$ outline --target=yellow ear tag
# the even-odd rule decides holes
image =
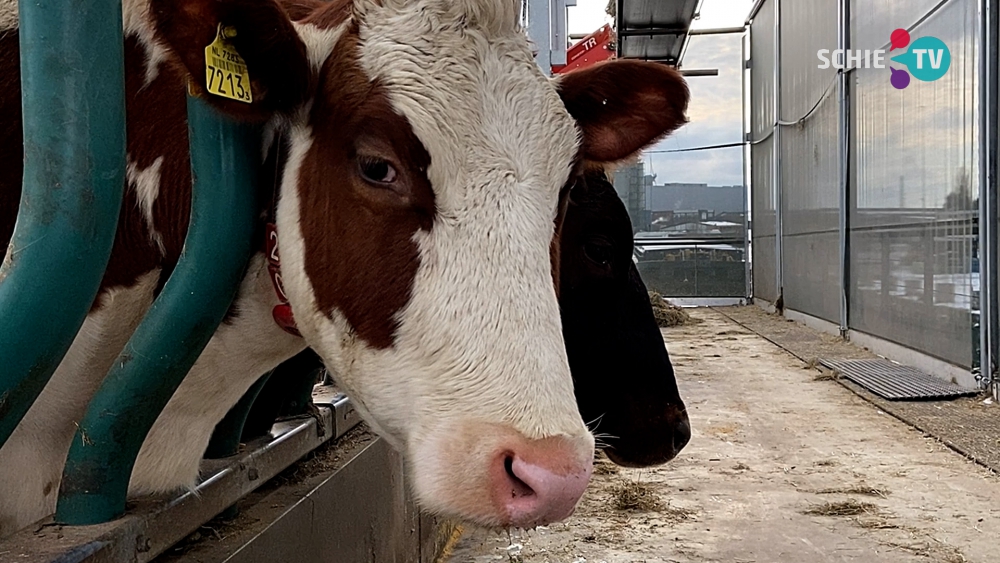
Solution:
[[[247,103],[252,103],[252,96],[249,76],[246,64],[229,40],[237,35],[234,27],[224,28],[220,22],[215,40],[205,48],[206,76],[207,91],[212,94]]]

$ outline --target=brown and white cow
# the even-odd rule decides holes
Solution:
[[[213,427],[259,375],[310,345],[321,355],[369,423],[405,456],[416,495],[426,509],[492,526],[532,526],[570,515],[590,476],[594,441],[575,404],[552,277],[550,249],[560,190],[582,172],[584,163],[615,161],[643,148],[682,123],[687,94],[680,76],[662,65],[614,62],[551,81],[538,71],[518,22],[518,0],[124,0],[128,160],[126,197],[111,259],[98,299],[65,359],[0,454],[0,531],[7,533],[52,512],[73,428],[104,374],[151,303],[180,255],[190,209],[190,176],[184,97],[189,76],[197,87],[205,78],[204,51],[221,24],[237,30],[233,43],[247,64],[253,90],[253,104],[206,96],[224,114],[268,124],[267,151],[278,141],[284,146],[276,217],[284,283],[302,338],[283,331],[271,317],[277,302],[262,252],[252,260],[232,310],[148,434],[132,474],[130,494],[160,493],[192,486]],[[16,213],[22,169],[21,155],[17,19],[10,0],[0,1],[0,74],[0,241],[9,241]]]

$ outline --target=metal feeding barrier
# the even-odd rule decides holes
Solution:
[[[0,444],[5,442],[54,372],[81,327],[95,297],[111,254],[123,193],[125,170],[125,107],[121,2],[117,0],[94,0],[86,10],[71,10],[67,1],[61,10],[41,1],[19,3],[24,152],[23,188],[15,230],[0,272],[0,366]],[[91,80],[96,75],[107,79]]]
[[[0,280],[0,310],[5,323],[0,331],[0,353],[7,368],[3,373],[3,409],[0,438],[6,440],[47,382],[71,344],[95,298],[111,252],[122,199],[126,162],[123,34],[121,0],[93,0],[87,10],[55,9],[45,3],[20,3],[20,32],[23,85],[25,167],[22,198],[14,234]],[[188,97],[188,117],[194,181],[191,218],[183,254],[164,287],[95,395],[73,441],[60,493],[57,520],[70,524],[98,524],[123,514],[126,490],[134,461],[147,432],[220,323],[232,301],[249,260],[256,211],[255,160],[259,158],[254,132],[215,113],[203,101]]]
[[[245,420],[270,375],[265,373],[217,427],[202,467],[205,477],[195,490],[171,499],[125,501],[130,476],[141,445],[150,428],[217,329],[233,300],[253,251],[253,235],[258,208],[256,174],[260,158],[260,129],[239,124],[215,112],[205,101],[189,96],[187,105],[193,184],[190,222],[181,259],[110,370],[82,417],[67,459],[54,517],[0,541],[0,559],[30,562],[88,562],[151,561],[219,514],[233,514],[237,503],[250,513],[284,501],[292,507],[284,513],[262,517],[269,531],[312,518],[317,525],[357,518],[357,531],[347,524],[332,532],[290,542],[288,535],[253,528],[242,544],[225,547],[225,559],[263,549],[280,560],[322,560],[333,541],[347,561],[378,552],[390,557],[416,555],[421,561],[439,548],[442,525],[416,511],[402,484],[403,462],[379,438],[371,439],[345,455],[344,467],[323,481],[282,493],[281,499],[245,500],[246,495],[325,442],[342,436],[360,422],[348,399],[327,382],[313,387],[311,414],[279,421],[264,435],[239,448]],[[19,2],[24,154],[23,189],[15,228],[0,274],[0,447],[6,442],[56,370],[90,311],[109,261],[123,199],[126,164],[124,52],[121,0],[87,0],[83,8],[70,0]],[[289,361],[280,384],[306,391],[316,382],[317,371]],[[312,501],[333,491],[350,491],[356,498],[314,506]],[[308,511],[297,508],[304,497]],[[305,556],[312,547],[317,559]]]

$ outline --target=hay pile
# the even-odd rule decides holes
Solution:
[[[662,510],[663,504],[653,489],[644,483],[633,481],[622,480],[611,487],[613,509],[621,511],[635,511],[648,512]]]
[[[655,319],[659,327],[672,327],[693,324],[699,321],[694,318],[681,308],[674,305],[665,300],[658,292],[650,291],[649,296],[653,309]]]
[[[875,505],[871,503],[862,502],[852,499],[846,501],[826,503],[809,509],[804,511],[804,514],[810,515],[827,516],[848,516],[875,515],[879,514],[879,508]]]

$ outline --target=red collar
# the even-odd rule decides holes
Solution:
[[[278,234],[276,226],[276,209],[280,187],[280,181],[282,169],[283,144],[283,138],[279,133],[273,142],[275,174],[273,180],[272,198],[268,210],[268,214],[265,231],[266,243],[266,253],[270,278],[280,303],[273,308],[272,313],[273,318],[277,325],[287,332],[296,336],[301,336],[297,328],[293,313],[283,286],[280,269],[280,258],[278,250]]]
[[[268,271],[274,288],[280,303],[273,308],[272,313],[275,322],[285,331],[296,336],[302,336],[297,329],[292,310],[283,287],[280,270],[280,257],[278,251],[278,236],[276,225],[272,222],[267,222],[266,231],[267,242],[266,251],[268,263]]]

